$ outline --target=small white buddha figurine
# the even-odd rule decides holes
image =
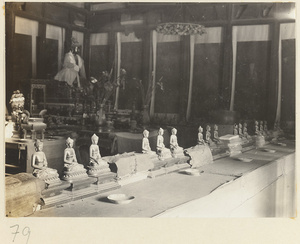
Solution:
[[[164,131],[161,127],[158,132],[157,141],[157,154],[158,154],[160,159],[161,159],[165,156],[169,154],[170,154],[170,150],[169,149],[165,147],[164,142],[164,140],[163,135]]]
[[[262,135],[266,133],[264,133],[263,121],[260,121],[259,130]]]
[[[238,125],[236,124],[234,124],[233,129],[233,135],[238,135]]]
[[[32,156],[32,167],[34,168],[33,175],[38,178],[45,181],[46,183],[50,184],[55,181],[60,182],[59,176],[56,169],[48,168],[48,165],[45,153],[43,151],[43,142],[37,139],[34,144],[36,153],[35,151]]]
[[[170,137],[170,149],[172,153],[173,158],[174,157],[177,157],[177,154],[182,154],[183,152],[183,148],[178,145],[177,134],[177,129],[175,128],[174,127],[171,131],[172,135]]]
[[[142,148],[142,153],[147,154],[155,154],[155,152],[151,150],[151,149],[148,137],[149,137],[149,132],[148,130],[144,130],[143,133]]]
[[[244,122],[243,127],[243,134],[245,138],[249,138],[250,137],[247,131],[247,124],[248,123]]]
[[[212,142],[211,138],[211,134],[210,130],[211,132],[211,128],[208,124],[206,127],[206,138],[205,142],[209,144],[209,146]]]
[[[241,138],[244,137],[243,131],[243,127],[241,123],[239,123],[238,126],[238,133]]]
[[[258,121],[255,121],[255,126],[254,124],[255,128],[255,134],[257,135],[261,135],[259,128],[259,124]]]
[[[213,137],[213,141],[218,144],[219,142],[220,144],[220,141],[218,133],[218,127],[215,123],[214,128]]]
[[[198,145],[204,145],[205,143],[204,139],[203,138],[203,128],[200,126],[199,125],[198,132],[199,130],[198,135],[198,140],[197,138]]]
[[[77,160],[75,151],[73,147],[74,143],[74,140],[69,137],[68,137],[66,141],[66,145],[67,147],[64,151],[64,157],[65,167],[69,168],[71,165],[79,163],[77,161]]]
[[[89,152],[90,152],[90,165],[92,166],[99,165],[103,165],[107,166],[107,162],[102,159],[101,156],[98,144],[99,137],[95,134],[93,134],[93,136],[91,138],[92,144],[91,144]]]
[[[78,163],[77,160],[75,151],[73,147],[74,143],[74,140],[69,137],[68,137],[66,141],[66,145],[67,147],[64,151],[64,171],[63,180],[72,181],[73,179],[87,177],[86,171],[83,165]]]
[[[93,176],[98,176],[105,173],[110,172],[109,166],[107,162],[103,160],[101,156],[100,151],[98,144],[99,138],[96,134],[93,134],[93,135],[91,138],[92,143],[89,150],[90,156],[89,166],[87,166],[88,170],[88,175]]]

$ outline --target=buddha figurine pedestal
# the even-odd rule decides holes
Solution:
[[[86,177],[86,178],[74,180],[75,181],[70,182],[70,187],[65,190],[64,193],[67,193],[71,199],[71,200],[75,200],[79,199],[83,197],[87,197],[92,196],[98,194],[97,189],[97,185],[96,187],[95,183],[97,180],[96,178]]]
[[[110,190],[114,190],[120,188],[120,183],[119,185],[116,179],[116,173],[115,173],[108,171],[107,172],[103,172],[97,175],[90,175],[91,178],[96,178],[96,182],[94,184],[96,185],[96,189],[98,193],[101,192],[109,191]]]
[[[98,175],[107,174],[105,173],[110,173],[109,165],[108,165],[105,161],[106,165],[99,165],[87,166],[88,170],[87,169],[87,173],[89,176],[93,176],[97,177]]]
[[[80,196],[87,195],[91,194],[93,192],[97,192],[96,189],[90,189],[92,188],[96,188],[90,184],[95,183],[96,179],[88,177],[88,176],[85,169],[82,164],[74,163],[66,167],[65,165],[65,172],[64,170],[63,180],[69,182],[71,186],[66,190],[72,193],[71,196],[72,199],[76,198]],[[84,190],[85,191],[81,192],[80,192],[83,188]],[[89,191],[88,189],[84,188],[89,188]]]
[[[42,194],[43,198],[46,198],[56,196],[62,193],[62,191],[70,187],[70,183],[69,182],[61,181],[59,183],[55,184],[53,184],[46,186],[44,190],[42,190]]]
[[[70,183],[65,181],[62,181],[61,184],[57,185],[47,186],[49,187],[43,190],[42,191],[42,197],[45,204],[42,208],[43,209],[49,208],[54,206],[57,205],[62,204],[71,200],[70,196],[64,191],[70,187]]]

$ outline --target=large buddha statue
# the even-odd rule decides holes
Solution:
[[[34,168],[33,175],[38,178],[45,181],[48,185],[57,184],[61,183],[59,176],[56,169],[49,168],[48,165],[45,153],[43,151],[43,142],[39,140],[36,140],[34,144],[35,148],[35,151],[32,156],[32,167]]]

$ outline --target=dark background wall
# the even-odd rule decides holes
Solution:
[[[79,8],[63,3],[6,3],[6,102],[9,109],[8,102],[13,91],[22,87],[25,79],[32,78],[31,55],[31,37],[14,33],[14,21],[16,16],[38,21],[39,29],[37,40],[37,78],[48,78],[55,75],[58,66],[57,59],[58,41],[46,38],[46,25],[50,24],[65,28],[65,49],[69,44],[73,30],[84,33],[85,38],[82,50],[82,55],[85,61],[87,75],[98,78],[100,73],[113,67],[115,56],[116,31],[127,34],[133,32],[140,38],[142,42],[122,42],[121,66],[127,70],[127,80],[125,89],[120,89],[120,109],[132,109],[132,104],[135,100],[137,109],[141,109],[141,97],[132,78],[142,79],[147,85],[152,70],[151,63],[151,40],[150,33],[160,21],[198,21],[208,27],[224,27],[222,35],[224,42],[220,43],[195,44],[194,84],[192,95],[192,118],[207,118],[210,111],[220,108],[229,108],[228,99],[224,99],[224,94],[229,94],[232,68],[232,59],[230,50],[231,42],[231,29],[233,25],[249,25],[270,24],[270,34],[272,41],[258,42],[242,42],[237,44],[237,61],[235,110],[239,111],[242,119],[266,119],[270,122],[274,120],[275,116],[278,69],[276,65],[279,45],[276,41],[279,35],[278,28],[280,23],[294,22],[295,20],[277,16],[289,13],[294,6],[293,3],[279,4],[250,3],[241,5],[232,3],[216,4],[194,4],[182,5],[180,14],[176,14],[179,5],[173,4],[124,4],[124,9],[91,11],[91,3],[85,3],[84,8]],[[188,37],[182,37],[180,41],[176,42],[157,43],[157,74],[156,79],[163,77],[164,90],[156,89],[155,113],[179,113],[184,118],[186,111],[189,77],[189,42]],[[282,48],[282,120],[295,120],[295,40],[283,40]],[[100,33],[105,32],[109,34],[109,45],[96,45],[90,46],[89,39],[91,33]],[[142,15],[144,23],[140,26],[125,26],[120,23],[125,13],[133,16]]]

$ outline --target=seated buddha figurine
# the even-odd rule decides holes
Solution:
[[[238,133],[241,139],[242,138],[244,137],[243,131],[243,127],[241,123],[239,123],[238,126]]]
[[[264,128],[263,121],[260,121],[259,130],[261,134],[262,135],[266,135],[266,134],[264,130]]]
[[[64,174],[63,179],[66,180],[70,180],[74,178],[78,178],[86,176],[86,170],[85,170],[83,165],[78,163],[77,160],[75,151],[73,147],[74,143],[74,140],[69,137],[68,137],[66,141],[66,145],[67,147],[64,151]]]
[[[251,139],[251,137],[248,133],[247,124],[248,123],[244,122],[243,127],[243,132],[244,138],[249,139]]]
[[[254,124],[254,131],[255,135],[260,135],[259,126],[258,121],[255,121]]]
[[[45,181],[48,185],[54,184],[61,183],[59,176],[56,169],[49,168],[48,165],[45,153],[43,151],[43,142],[37,139],[34,144],[36,153],[35,151],[32,156],[32,167],[34,168],[33,175],[38,178]]]
[[[177,134],[177,129],[175,128],[174,127],[171,131],[172,135],[170,137],[170,148],[172,155],[172,157],[177,158],[175,157],[179,156],[183,155],[183,148],[178,145]]]
[[[207,125],[206,128],[206,134],[205,139],[206,137],[205,141],[208,145],[212,145],[213,143],[213,141],[211,139],[211,131],[210,133],[211,129],[210,125]]]
[[[148,130],[144,130],[143,133],[142,148],[142,153],[147,154],[155,154],[155,152],[151,150],[151,149],[148,137],[149,137],[149,132]]]
[[[238,135],[238,125],[236,124],[234,124],[233,129],[233,135]]]
[[[221,142],[219,138],[218,131],[218,126],[215,124],[214,126],[213,139],[212,138],[213,142],[215,142],[216,144],[220,144]]]
[[[99,138],[96,134],[93,134],[93,135],[91,138],[92,143],[89,150],[90,158],[90,160],[88,168],[88,174],[90,175],[94,175],[106,172],[110,172],[109,166],[107,162],[102,159],[99,148],[98,144]]]
[[[170,151],[169,149],[165,147],[164,143],[164,139],[163,135],[164,131],[161,127],[158,132],[157,141],[157,153],[159,157],[160,161],[161,160],[172,155],[170,155]]]
[[[198,132],[198,137],[197,141],[198,145],[204,145],[205,143],[204,139],[203,138],[203,128],[200,126],[199,125]]]

